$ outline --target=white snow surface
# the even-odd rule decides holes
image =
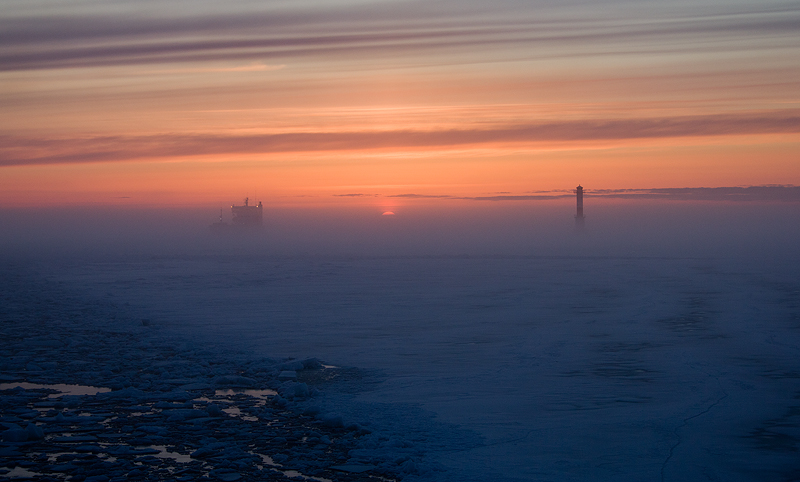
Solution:
[[[374,450],[413,444],[425,460],[408,460],[409,480],[595,481],[600,480],[777,480],[797,476],[800,433],[800,284],[796,260],[753,261],[746,257],[504,256],[281,256],[251,253],[121,259],[40,265],[42,274],[88,296],[131,307],[167,335],[195,343],[270,357],[319,358],[329,365],[358,367],[370,374],[368,383],[355,380],[349,390],[325,392],[318,401],[327,409],[391,439]],[[369,463],[369,446],[352,463]]]

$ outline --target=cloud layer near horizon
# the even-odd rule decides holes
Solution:
[[[603,187],[693,185],[799,184],[800,84],[800,5],[779,1],[710,0],[701,4],[681,2],[501,0],[489,3],[481,0],[275,0],[271,2],[186,0],[170,2],[7,0],[0,11],[0,164],[0,202],[15,205],[44,201],[43,192],[57,199],[102,200],[146,192],[195,200],[255,190],[294,200],[306,195],[367,203],[375,195],[347,196],[360,186],[396,186],[389,195],[402,195],[408,186],[452,187],[443,196],[495,199],[480,193],[525,193],[581,183]]]
[[[124,160],[220,154],[361,150],[392,148],[412,149],[417,148],[442,148],[462,146],[475,146],[488,143],[517,143],[559,141],[616,140],[626,139],[788,133],[800,133],[800,111],[785,114],[763,113],[744,115],[683,116],[669,118],[639,119],[578,120],[525,125],[503,126],[498,128],[430,131],[330,132],[305,132],[241,136],[200,135],[106,136],[68,139],[3,136],[0,151],[0,165],[12,165],[124,161]]]
[[[637,199],[675,201],[723,201],[746,202],[800,202],[800,186],[788,185],[770,185],[764,186],[708,187],[663,188],[637,189],[586,189],[583,195],[587,198]],[[418,194],[410,193],[387,196],[391,198],[416,199],[444,199],[501,202],[506,201],[543,201],[575,197],[574,191],[566,190],[557,190],[544,193],[537,193],[521,195],[502,194],[498,195],[474,196],[455,196],[443,194]],[[365,194],[350,194],[350,196],[359,196]]]

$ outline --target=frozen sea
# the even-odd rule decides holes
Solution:
[[[287,254],[213,251],[204,253],[31,260],[27,268],[47,281],[67,287],[79,296],[121,306],[159,326],[161,335],[216,349],[269,357],[318,358],[330,365],[358,368],[363,376],[322,394],[316,402],[350,422],[361,424],[402,445],[413,445],[420,455],[408,480],[476,481],[721,480],[797,480],[800,476],[800,283],[798,259],[768,252],[629,254],[620,253],[498,254]]]

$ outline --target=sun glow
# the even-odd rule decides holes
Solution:
[[[0,102],[5,108],[0,123],[0,204],[7,206],[68,203],[215,203],[254,189],[276,203],[369,205],[378,199],[436,203],[460,197],[486,197],[500,191],[522,196],[533,191],[572,188],[579,182],[598,188],[634,188],[800,184],[800,107],[797,102],[799,67],[790,61],[800,51],[792,28],[766,31],[781,46],[781,55],[764,55],[753,33],[744,30],[732,37],[708,38],[740,30],[702,27],[665,51],[664,40],[632,26],[662,20],[634,15],[615,24],[635,49],[600,38],[582,43],[584,27],[570,31],[572,11],[551,10],[565,16],[565,40],[532,44],[528,36],[508,37],[506,29],[464,30],[466,51],[444,47],[431,19],[413,19],[409,25],[395,23],[392,7],[379,22],[362,18],[343,29],[354,36],[321,35],[316,20],[272,30],[264,40],[260,29],[244,33],[215,22],[192,34],[205,40],[191,43],[182,31],[143,28],[141,38],[123,33],[108,40],[120,50],[92,45],[99,40],[77,27],[66,29],[77,36],[51,44],[47,18],[17,39],[20,54],[0,72]],[[377,25],[421,32],[417,40],[370,39]],[[536,22],[542,11],[498,8],[499,19]],[[249,23],[267,4],[255,3],[236,14]],[[74,6],[68,19],[94,19],[92,8]],[[598,13],[588,25],[605,29],[605,14]],[[293,48],[270,51],[271,46],[303,40]],[[727,45],[724,57],[703,45]],[[352,51],[349,41],[362,36],[365,44]],[[254,36],[251,42],[227,42],[238,35]],[[448,14],[437,20],[448,22],[461,17]],[[379,205],[380,212],[393,211],[394,205]],[[148,25],[150,14],[136,20]]]

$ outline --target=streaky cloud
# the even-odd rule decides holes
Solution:
[[[392,198],[419,199],[440,199],[463,200],[488,201],[520,201],[543,200],[555,199],[572,196],[572,194],[564,194],[548,195],[544,194],[534,195],[519,195],[503,194],[488,196],[457,196],[445,194],[424,194],[408,193],[406,194],[390,195],[385,197]]]
[[[404,194],[390,195],[386,197],[395,198],[420,199],[436,199],[451,198],[455,198],[450,195],[432,195],[409,193]]]
[[[0,17],[0,71],[192,62],[222,60],[230,61],[276,59],[283,63],[288,59],[323,54],[337,59],[367,55],[395,56],[411,53],[449,51],[454,48],[473,49],[508,48],[515,45],[526,49],[528,57],[566,55],[564,49],[596,55],[633,48],[640,52],[716,51],[730,49],[754,49],[768,39],[778,45],[794,44],[795,34],[800,27],[800,9],[789,5],[778,8],[774,5],[751,7],[718,6],[704,13],[673,12],[671,16],[659,18],[640,13],[616,18],[594,12],[594,17],[583,18],[568,9],[555,9],[545,18],[540,18],[541,7],[518,8],[501,4],[495,9],[462,6],[456,10],[416,2],[413,9],[403,2],[384,2],[379,4],[311,9],[245,10],[237,14],[215,12],[159,17],[118,13],[95,14],[85,11],[67,16],[52,15]],[[677,38],[698,40],[694,42],[675,42]]]
[[[630,199],[657,199],[687,201],[779,201],[800,202],[800,186],[788,185],[762,185],[758,186],[718,187],[672,188],[637,189],[616,189],[588,190],[584,196],[591,197],[596,197]]]
[[[206,155],[361,150],[379,149],[438,148],[504,143],[530,143],[554,141],[574,141],[715,136],[757,134],[800,133],[800,113],[795,111],[777,111],[732,115],[710,115],[631,119],[581,120],[525,124],[483,129],[454,129],[434,131],[415,131],[411,130],[344,132],[303,132],[256,135],[229,135],[167,134],[143,136],[103,136],[76,138],[23,137],[10,135],[0,136],[0,166],[94,162],[109,162],[139,159],[157,159]]]
[[[193,68],[171,69],[157,70],[144,73],[167,74],[178,74],[207,73],[219,73],[242,72],[259,72],[280,70],[286,67],[286,64],[274,65],[269,65],[258,62],[254,62],[249,64],[233,67],[219,67]]]
[[[547,200],[558,199],[568,197],[572,197],[572,195],[562,194],[564,195],[507,195],[485,196],[463,197],[457,199],[481,201],[526,201]]]
[[[650,189],[587,189],[583,192],[586,198],[608,198],[677,201],[724,201],[747,202],[800,202],[800,186],[788,185],[760,185],[757,186],[711,187],[654,188]],[[405,194],[385,196],[392,198],[423,199],[443,199],[496,202],[511,201],[542,201],[575,197],[574,191],[567,189],[558,189],[549,191],[541,191],[542,194],[519,195],[457,196],[445,194]]]

